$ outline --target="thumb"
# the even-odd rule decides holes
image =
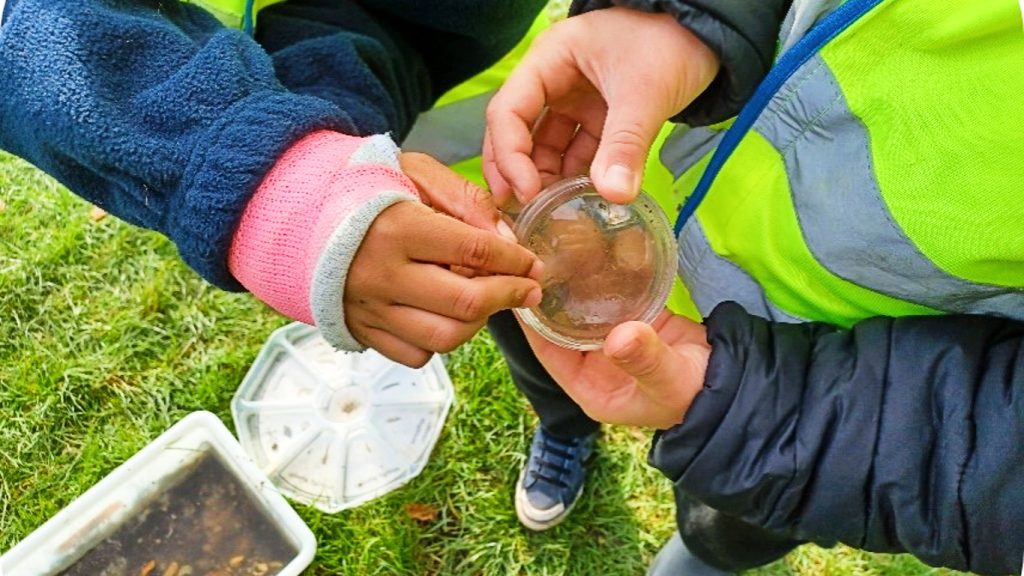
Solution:
[[[648,153],[665,119],[650,113],[655,108],[648,103],[632,94],[628,97],[618,101],[608,100],[608,112],[597,151],[591,167],[591,177],[599,193],[610,202],[627,203],[633,200],[639,192],[641,178]]]
[[[633,321],[623,324],[615,328],[608,336],[603,347],[604,352],[618,368],[637,380],[639,386],[654,392],[659,389],[670,390],[679,384],[680,374],[685,373],[687,369],[679,357],[658,335],[652,326],[642,322]]]

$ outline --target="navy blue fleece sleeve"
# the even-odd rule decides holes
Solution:
[[[436,96],[489,66],[514,47],[525,34],[537,15],[546,4],[546,0],[447,0],[427,2],[420,0],[359,0],[398,36],[404,39],[422,57],[436,88]]]
[[[179,2],[96,0],[19,0],[0,29],[0,146],[30,161],[80,195],[128,221],[164,233],[174,241],[185,261],[210,281],[224,288],[241,289],[226,268],[226,255],[234,228],[247,200],[276,158],[294,141],[313,130],[324,128],[352,133],[360,121],[326,100],[287,91],[278,81],[270,58],[253,40],[242,33],[225,29],[204,11]]]
[[[391,130],[398,141],[407,134],[418,113],[428,109],[442,93],[495,63],[525,35],[545,0],[447,0],[425,3],[420,0],[363,0],[357,3],[335,0],[289,0],[261,11],[256,39],[272,56],[280,81],[293,92],[322,97],[371,121],[373,131]],[[376,103],[390,98],[396,105],[383,108]]]
[[[0,33],[0,147],[29,160],[80,195],[128,221],[164,233],[176,243],[185,262],[214,284],[229,289],[241,289],[226,268],[226,255],[238,218],[262,177],[288,146],[311,131],[326,128],[357,135],[390,132],[401,139],[417,117],[446,89],[486,67],[510,49],[529,26],[543,2],[539,0],[473,2],[456,0],[426,4],[341,0],[291,0],[261,12],[255,39],[225,28],[195,5],[164,0],[8,0]]]
[[[822,324],[775,324],[748,315],[736,304],[722,304],[707,320],[712,352],[705,388],[697,397],[683,424],[657,435],[650,460],[686,492],[718,510],[779,533],[821,542],[840,541],[872,551],[908,551],[930,564],[989,574],[1018,573],[1024,556],[1024,323],[992,317],[960,316],[868,319],[848,331]]]

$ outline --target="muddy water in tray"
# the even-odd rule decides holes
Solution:
[[[61,574],[79,576],[265,576],[276,574],[298,551],[265,514],[255,506],[248,491],[214,455],[207,453],[160,494]]]

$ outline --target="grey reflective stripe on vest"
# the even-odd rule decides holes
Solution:
[[[735,301],[750,313],[774,321],[796,323],[807,321],[782,311],[770,302],[757,282],[736,264],[720,256],[713,250],[697,218],[691,218],[684,226],[678,239],[679,249],[679,273],[701,315],[706,317],[719,304],[726,301]]]
[[[420,115],[406,139],[402,143],[403,151],[429,154],[448,166],[480,155],[485,127],[485,108],[495,91],[489,91],[479,95],[456,101],[446,105],[432,109]]]
[[[674,179],[677,180],[696,163],[717,147],[725,132],[713,130],[706,127],[690,128],[685,125],[678,125],[672,131],[664,142],[659,155],[659,160],[672,174]]]
[[[737,265],[715,253],[697,219],[693,217],[684,227],[678,239],[678,271],[694,303],[703,316],[707,316],[719,304],[725,301],[734,301],[741,305],[750,313],[771,320],[783,322],[802,322],[803,320],[782,311],[770,303],[758,283]],[[685,125],[678,125],[667,137],[660,151],[659,160],[673,174],[673,178],[677,180],[718,145],[725,132],[704,127],[691,128]]]
[[[867,129],[849,108],[834,76],[819,55],[803,65],[777,97],[772,100],[753,127],[774,146],[784,159],[795,208],[805,241],[813,256],[832,273],[862,287],[910,302],[949,312],[992,314],[1024,319],[1024,289],[979,283],[953,276],[940,269],[921,252],[896,223],[888,210],[875,177]]]

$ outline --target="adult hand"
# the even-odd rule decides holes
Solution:
[[[505,236],[512,234],[501,221],[489,194],[431,158],[421,154],[404,154],[401,159],[403,170],[417,186],[425,204],[402,201],[384,210],[373,222],[351,264],[345,288],[345,317],[349,330],[363,344],[398,362],[415,367],[425,364],[434,352],[449,352],[472,337],[484,324],[489,316],[501,309],[537,305],[541,300],[539,259],[510,239],[499,234],[503,226]]]
[[[530,344],[540,361],[563,389],[591,418],[603,422],[666,429],[681,422],[696,394],[702,389],[711,349],[703,326],[666,310],[650,325],[640,322],[627,322],[614,328],[600,350],[582,352],[561,348],[524,325]]]
[[[597,189],[608,201],[626,203],[637,195],[647,153],[663,122],[680,111],[708,87],[717,74],[719,63],[713,52],[670,15],[646,13],[613,6],[560,21],[542,34],[488,105],[483,171],[500,206],[511,200],[513,193],[520,202],[527,202],[552,180],[589,171]]]

